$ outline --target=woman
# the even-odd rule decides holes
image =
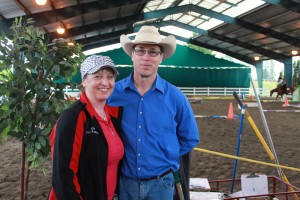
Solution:
[[[82,78],[81,91],[80,99],[74,103],[61,114],[50,136],[50,141],[53,161],[52,186],[48,199],[69,200],[112,200],[116,190],[119,164],[124,154],[124,146],[118,134],[121,126],[122,107],[113,107],[106,105],[106,99],[111,95],[115,85],[115,79],[118,73],[113,61],[108,56],[89,56],[82,64],[80,69]]]

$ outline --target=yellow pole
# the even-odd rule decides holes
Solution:
[[[289,184],[290,184],[290,183],[284,173],[282,171],[282,177],[283,181]],[[293,194],[293,195],[294,198],[292,199],[299,200],[298,195],[297,194]],[[289,186],[288,185],[288,190],[294,192],[295,191],[294,188],[293,188]]]
[[[263,165],[274,167],[279,167],[285,169],[296,171],[300,172],[300,169],[298,168],[292,167],[281,165],[276,164],[272,163],[268,163],[261,161],[245,158],[243,157],[235,156],[223,153],[213,151],[205,149],[195,147],[194,150],[198,151],[215,155],[239,160],[249,162],[258,164]]]
[[[245,111],[245,115],[251,125],[253,129],[260,141],[263,146],[267,152],[267,153],[272,161],[273,159],[274,161],[274,156],[270,149],[266,143],[260,132],[252,119],[250,115],[247,111],[246,109]]]
[[[194,150],[205,153],[207,153],[215,155],[239,160],[254,163],[269,166],[278,168],[278,166],[281,170],[282,168],[285,169],[297,171],[300,171],[300,169],[299,168],[295,168],[287,166],[279,165],[271,163],[268,163],[251,159],[226,154],[218,152],[212,151],[205,149],[195,147]],[[289,184],[291,184],[290,183],[287,178],[284,174],[282,170],[281,172],[281,176],[283,181]],[[297,194],[293,194],[295,200],[299,200],[299,199]],[[296,191],[290,186],[288,186],[289,191]]]
[[[271,159],[272,160],[274,160],[274,156],[269,148],[266,143],[258,129],[255,124],[251,117],[247,111],[246,109],[245,114],[245,115],[252,127],[259,139],[263,146],[267,152]],[[290,184],[290,183],[287,178],[282,171],[282,178],[285,182]],[[293,194],[295,200],[299,200],[299,199],[297,195],[298,194]],[[288,187],[289,191],[293,191],[295,190],[291,187]]]
[[[274,160],[275,158],[273,154],[267,145],[259,131],[251,117],[247,111],[246,109],[245,114],[245,115],[251,125],[253,129],[257,135],[260,141],[267,152],[271,159],[272,160]],[[279,171],[281,178],[282,179],[288,183],[289,183],[288,179],[287,178],[280,167],[276,156],[276,163],[278,172]],[[250,74],[250,79],[256,96],[258,97],[257,100],[260,107],[260,111],[262,111],[259,97],[256,93],[256,92],[253,81]],[[235,98],[238,102],[241,107],[242,107],[242,103],[235,91],[233,94]],[[299,200],[298,196],[296,194],[292,195],[294,196],[296,200]],[[261,112],[262,118],[265,120],[263,113],[264,112]],[[289,188],[290,191],[294,191],[294,189],[290,187]],[[269,131],[267,127],[267,132],[269,135]],[[275,154],[275,149],[273,149]],[[272,147],[274,148],[273,145]]]

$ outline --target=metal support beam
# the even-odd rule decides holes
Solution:
[[[83,51],[84,51],[100,47],[101,46],[106,46],[116,44],[120,42],[120,38],[118,38],[120,37],[109,40],[104,41],[106,42],[101,42],[96,44],[92,44],[84,45],[83,47]]]
[[[289,0],[263,0],[266,2],[270,3],[274,5],[278,5],[283,7],[289,10],[299,13],[300,11],[300,4]]]
[[[284,59],[284,78],[286,81],[288,86],[291,86],[293,84],[292,81],[293,68],[292,57],[287,57],[289,58]]]
[[[263,61],[258,61],[256,64],[257,82],[258,80],[258,88],[263,88],[263,83],[262,85],[263,81]]]
[[[52,16],[58,16],[59,20],[66,20],[74,17],[75,16],[79,16],[83,9],[87,11],[92,10],[94,11],[88,13],[98,12],[102,10],[103,10],[115,7],[120,7],[132,4],[141,4],[142,7],[142,5],[147,3],[147,0],[133,0],[119,1],[121,0],[115,1],[81,1],[81,3],[75,5],[62,8],[56,9],[52,1],[50,3],[52,10],[47,11],[43,11],[36,13],[26,13],[29,12],[23,5],[20,0],[17,1],[17,2],[27,15],[23,16],[24,21],[28,18],[32,18],[36,21],[35,26],[42,27],[48,24],[56,22],[50,19],[51,18],[55,20],[55,17]],[[14,20],[14,18],[10,18],[12,19],[5,19],[5,21],[7,21],[11,24]],[[87,2],[88,3],[83,3],[83,2]]]
[[[210,37],[222,41],[251,50],[251,51],[256,52],[263,55],[280,62],[283,62],[283,60],[286,56],[282,54],[277,53],[273,51],[262,48],[258,46],[253,45],[246,42],[243,42],[236,39],[230,38],[220,34],[215,33],[211,31],[207,31],[202,29],[191,26],[177,21],[170,20],[168,21],[156,22],[152,23],[148,23],[148,25],[153,25],[157,27],[161,27],[165,26],[172,25],[183,28],[183,29],[192,31],[201,35],[209,36]],[[136,32],[140,27],[138,26],[133,28]]]
[[[110,43],[111,45],[112,41],[116,41],[116,43],[119,43],[120,41],[120,35],[124,34],[128,34],[132,32],[132,30],[130,29],[124,29],[113,33],[109,33],[101,35],[98,35],[94,37],[85,38],[76,40],[77,43],[81,43],[84,44],[84,50],[88,50],[92,48],[92,47],[96,47],[105,46],[104,44]]]
[[[31,13],[28,9],[20,0],[16,0],[16,2],[21,9],[28,15],[32,14]]]
[[[75,37],[82,34],[102,30],[100,29],[110,28],[115,26],[119,26],[121,27],[125,26],[128,22],[134,20],[139,19],[139,16],[135,15],[135,16],[126,17],[119,19],[115,19],[103,22],[96,23],[88,25],[82,26],[84,27],[80,27],[69,29],[68,30],[68,37]],[[47,34],[46,33],[46,37],[52,39],[57,37],[56,32],[51,33]]]
[[[202,14],[225,22],[231,24],[235,24],[243,28],[269,36],[285,42],[300,48],[300,39],[281,33],[275,31],[246,21],[241,19],[235,18],[230,17],[208,9],[194,5],[190,4],[189,4],[187,5],[186,5],[175,7],[160,10],[146,13],[144,15],[144,19],[148,20],[149,19],[160,18],[169,15],[189,12],[190,11]]]
[[[211,45],[201,42],[197,41],[193,39],[189,39],[176,35],[175,34],[176,39],[181,41],[184,42],[209,49],[225,54],[241,61],[247,63],[251,65],[253,65],[255,64],[252,59],[249,59],[248,57],[237,54],[233,52],[231,52],[227,50],[221,49],[223,48],[219,48],[216,46]],[[163,35],[167,35],[170,34],[165,32],[161,31],[159,32]]]

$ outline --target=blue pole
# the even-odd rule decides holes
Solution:
[[[243,103],[241,113],[240,123],[240,126],[238,136],[238,138],[236,150],[236,156],[239,156],[239,152],[241,139],[242,133],[243,123],[245,110],[245,106]],[[233,173],[232,178],[231,193],[233,193],[234,183],[236,172],[237,165],[238,161],[239,160],[235,159],[234,164],[234,169]]]

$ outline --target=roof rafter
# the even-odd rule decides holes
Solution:
[[[295,38],[290,36],[283,33],[280,33],[271,29],[266,28],[237,18],[233,18],[219,13],[214,11],[203,8],[195,5],[189,4],[187,5],[186,5],[175,7],[160,10],[147,13],[144,14],[144,19],[150,19],[159,18],[168,15],[183,13],[190,11],[203,14],[210,17],[218,19],[227,23],[234,24],[235,24],[243,28],[266,35],[270,36],[300,48],[300,39]]]
[[[120,42],[119,36],[118,38],[111,38],[110,40],[106,40],[103,42],[101,42],[93,44],[85,45],[83,48],[84,51],[89,50],[95,48],[99,48],[100,46],[104,46],[116,44]]]
[[[27,7],[19,0],[16,0],[16,2],[21,9],[28,15],[28,14],[32,14],[31,13],[28,9],[29,8],[25,8]]]
[[[289,10],[299,13],[300,11],[300,4],[289,0],[281,1],[283,0],[263,0],[266,2],[270,3],[274,5],[278,5],[283,7]]]
[[[299,24],[299,12],[294,12],[295,8],[299,10],[298,4],[294,3],[300,0],[267,0],[262,5],[258,6],[253,5],[254,8],[247,11],[242,8],[238,11],[242,14],[235,17],[225,14],[239,4],[249,3],[253,0],[242,0],[225,7],[221,2],[209,4],[209,8],[204,5],[202,6],[203,1],[190,1],[190,4],[184,5],[187,1],[179,0],[164,1],[130,0],[118,0],[109,2],[93,0],[86,1],[78,0],[73,1],[65,0],[58,2],[51,0],[45,8],[40,9],[29,0],[18,0],[9,2],[5,1],[1,3],[2,8],[0,8],[2,16],[0,23],[6,27],[0,26],[0,31],[9,37],[11,33],[10,28],[14,18],[22,16],[24,20],[31,18],[36,21],[35,26],[39,27],[44,29],[46,39],[52,39],[60,37],[68,38],[83,45],[83,49],[87,50],[109,44],[115,43],[119,43],[119,35],[123,34],[129,34],[134,32],[133,27],[143,24],[154,23],[153,25],[158,26],[157,22],[161,22],[160,27],[170,25],[189,30],[200,35],[185,40],[196,45],[198,44],[204,47],[221,52],[248,63],[254,62],[253,55],[261,55],[261,60],[270,59],[274,59],[280,61],[292,57],[291,51],[300,49]],[[64,25],[67,30],[63,35],[57,35],[56,30],[59,21]],[[209,19],[219,21],[218,25],[213,23],[209,25],[209,29],[205,28]],[[19,3],[21,2],[27,7],[28,13],[25,8]],[[8,5],[15,5],[7,10]],[[169,19],[173,21],[163,22]],[[171,34],[174,32],[167,30]]]
[[[169,20],[169,21],[158,22],[152,23],[150,24],[157,27],[161,27],[171,25],[175,26],[203,35],[208,36],[212,38],[227,42],[228,43],[245,48],[258,53],[275,60],[282,62],[283,60],[286,56],[284,54],[280,54],[273,51],[267,50],[258,46],[252,45],[246,42],[243,42],[236,39],[230,38],[220,34],[215,33],[211,31],[208,31],[198,28],[179,22],[173,20]],[[137,31],[139,27],[135,27],[134,31]]]
[[[188,39],[177,35],[173,35],[177,37],[175,38],[183,42],[189,43],[194,45],[202,47],[216,51],[230,56],[237,59],[242,61],[251,65],[255,65],[255,61],[254,60],[249,58],[249,57],[238,54],[231,51],[226,50],[218,47],[219,46],[210,45],[206,43],[200,42],[194,39]],[[169,33],[164,32],[160,30],[159,32],[164,35],[168,35]]]
[[[141,15],[135,15],[133,16],[119,18],[107,21],[103,21],[101,22],[88,25],[84,25],[83,27],[71,28],[73,29],[68,29],[68,36],[71,37],[75,37],[78,35],[85,34],[83,33],[87,34],[90,32],[96,31],[110,27],[121,26],[125,26],[128,22],[129,21],[133,21],[138,19],[141,18]],[[46,36],[51,39],[55,38],[57,35],[56,31],[48,34]]]
[[[83,3],[58,9],[53,8],[54,6],[55,5],[51,4],[52,10],[31,14],[29,11],[26,16],[22,17],[25,19],[28,18],[32,18],[36,20],[36,26],[41,27],[46,25],[49,24],[49,16],[57,16],[60,20],[64,20],[72,18],[75,16],[79,16],[75,13],[82,14],[82,9],[87,10],[93,10],[93,12],[95,12],[112,8],[124,6],[130,4],[142,4],[148,2],[145,0],[133,0],[127,1],[129,0],[125,1],[96,1],[87,3]],[[5,19],[10,22],[10,24],[15,20],[13,19]],[[23,10],[26,7],[22,7]],[[97,9],[96,11],[94,10]]]
[[[178,40],[198,46],[217,51],[225,54],[242,61],[251,65],[255,65],[255,61],[249,57],[238,54],[231,51],[220,48],[218,46],[210,45],[206,43],[200,42],[194,39],[189,39],[176,35],[175,35]],[[106,45],[119,43],[119,39],[121,34],[114,34],[115,35],[108,34],[104,34],[101,39],[96,42],[94,42],[88,43],[84,45],[83,50],[87,50],[101,46],[105,46]],[[129,29],[128,29],[119,32],[123,32],[122,34],[128,34],[133,30]],[[159,32],[163,35],[169,35],[169,33],[159,30]],[[77,41],[80,43],[81,39]],[[90,41],[93,41],[92,37]]]
[[[81,43],[85,44],[83,46],[84,50],[89,50],[91,46],[102,46],[103,43],[108,41],[111,40],[119,39],[121,34],[127,34],[131,33],[132,30],[130,29],[122,29],[124,30],[117,31],[113,33],[108,33],[92,37],[76,40],[77,43]],[[119,41],[118,41],[115,43],[119,43]]]

